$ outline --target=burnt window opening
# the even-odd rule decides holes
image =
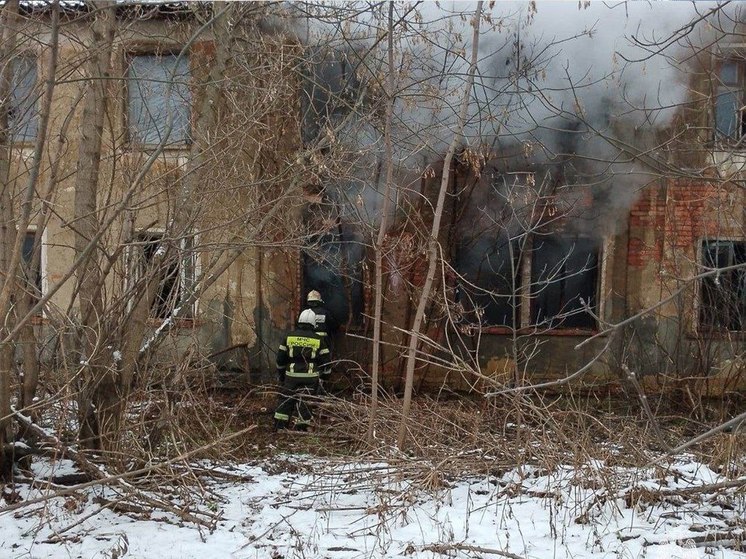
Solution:
[[[149,272],[152,263],[156,256],[165,254],[160,273],[160,280],[155,295],[151,304],[149,314],[151,318],[166,319],[178,310],[177,314],[178,318],[194,318],[196,303],[187,301],[191,296],[196,285],[197,273],[197,257],[194,248],[194,237],[186,237],[177,242],[178,248],[172,247],[168,255],[163,232],[148,231],[137,234],[136,239],[137,251],[135,265],[135,278],[144,279]]]
[[[24,287],[24,291],[27,295],[30,306],[33,307],[39,300],[42,294],[42,274],[39,266],[34,264],[33,257],[34,247],[34,243],[36,235],[36,231],[27,231],[24,236],[22,248],[22,279]]]
[[[300,105],[301,113],[301,133],[303,141],[307,145],[318,139],[319,135],[325,133],[326,126],[337,118],[346,115],[354,106],[362,90],[355,66],[349,54],[339,49],[323,47],[308,48],[303,78],[303,88]]]
[[[336,233],[331,233],[315,236],[311,241],[310,246],[302,252],[302,279],[304,304],[306,294],[313,289],[321,293],[325,306],[331,315],[334,323],[341,327],[360,327],[363,321],[364,305],[363,272],[362,265],[365,248],[350,234],[343,231]]]
[[[8,135],[14,142],[29,142],[36,139],[38,128],[38,111],[36,94],[37,68],[37,59],[32,56],[21,56],[13,59],[11,63],[10,96],[8,107]]]
[[[722,62],[719,68],[716,85],[714,89],[714,120],[715,136],[716,140],[737,142],[746,135],[746,114],[744,105],[745,61],[737,59],[729,59]]]
[[[472,239],[462,239],[457,248],[455,263],[455,269],[461,279],[458,283],[455,298],[467,314],[466,321],[483,326],[506,327],[516,328],[520,326],[520,248],[518,240],[511,241],[505,234],[496,238],[483,236]]]
[[[597,286],[599,275],[599,247],[596,240],[585,238],[570,238],[559,235],[534,236],[531,253],[531,324],[543,328],[562,328],[595,329],[597,325],[593,314],[597,314]]]
[[[175,54],[140,54],[130,56],[127,71],[127,125],[129,142],[141,145],[153,145],[160,144],[169,145],[188,144],[190,140],[191,96],[189,58]],[[171,129],[167,128],[171,117]]]
[[[742,331],[746,328],[746,267],[719,272],[702,279],[699,318],[700,328],[704,330],[719,330]],[[702,265],[707,269],[717,269],[746,264],[746,241],[718,240],[705,240],[702,245]]]

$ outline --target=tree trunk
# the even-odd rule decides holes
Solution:
[[[420,333],[432,286],[434,282],[438,258],[438,239],[445,200],[445,195],[449,186],[451,171],[451,163],[463,136],[463,130],[468,112],[468,108],[477,64],[480,26],[483,1],[480,0],[477,4],[472,24],[474,30],[470,65],[459,114],[456,123],[456,131],[444,159],[441,181],[432,225],[428,241],[428,268],[422,292],[420,296],[411,332],[408,348],[403,406],[403,412],[398,432],[397,445],[402,450],[406,440],[408,416],[410,411],[416,359],[416,351],[419,344]]]
[[[0,269],[8,271],[17,234],[12,203],[13,185],[10,180],[11,138],[8,132],[9,102],[11,86],[12,65],[10,61],[15,49],[17,32],[15,26],[18,10],[18,0],[10,0],[4,5],[2,15],[2,44],[0,44],[0,57],[4,63],[0,72]],[[10,417],[11,381],[14,347],[11,342],[0,343],[0,450],[12,438]],[[4,477],[9,473],[11,464],[7,461],[9,457],[0,452],[0,476]],[[15,274],[6,273],[2,282],[2,292],[13,291],[11,284],[15,282]],[[4,338],[10,326],[5,319],[0,324],[0,338]],[[11,320],[8,303],[0,308],[1,316]]]
[[[232,3],[215,2],[213,6],[214,17],[207,23],[213,28],[214,46],[214,55],[210,61],[210,69],[204,79],[204,84],[200,89],[199,102],[194,110],[194,127],[192,135],[192,143],[175,209],[174,217],[168,228],[170,239],[180,239],[190,235],[204,207],[193,199],[203,182],[206,151],[211,147],[210,138],[215,137],[222,86],[225,80],[230,59],[230,47],[231,35],[230,18],[237,6]],[[183,258],[180,248],[163,247],[167,250],[157,252],[149,263],[146,275],[147,280],[145,301],[140,300],[133,311],[131,320],[120,325],[122,329],[122,384],[125,391],[131,384],[138,361],[155,348],[178,316],[176,308],[144,345],[148,328],[147,322],[150,306],[162,277],[162,268],[168,259]],[[193,305],[194,298],[189,294],[178,303],[178,308],[185,310]],[[144,347],[150,351],[142,351]]]
[[[393,154],[391,129],[392,125],[396,75],[394,61],[393,26],[393,19],[394,1],[389,2],[387,31],[388,35],[387,51],[388,59],[388,87],[384,131],[386,171],[384,197],[378,233],[374,247],[375,259],[375,286],[374,291],[375,297],[373,321],[373,341],[371,371],[371,402],[367,434],[366,438],[369,444],[373,442],[374,427],[378,406],[378,397],[381,343],[381,329],[383,298],[383,273],[382,266],[384,243],[388,226],[388,216],[390,209],[393,174]]]
[[[102,279],[98,250],[93,249],[81,263],[77,275],[77,288],[80,318],[78,337],[80,361],[83,365],[82,378],[78,405],[82,440],[88,448],[102,449],[105,439],[116,432],[117,418],[116,404],[118,397],[116,370],[100,351],[102,337],[106,335],[102,321],[104,304],[100,287]],[[106,107],[107,77],[110,73],[115,19],[115,2],[101,2],[92,27],[91,55],[87,63],[87,79],[80,130],[80,141],[76,173],[74,203],[76,255],[80,256],[100,229],[97,208],[97,194],[103,129]]]

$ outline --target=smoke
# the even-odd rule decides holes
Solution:
[[[666,159],[665,149],[658,146],[659,136],[687,99],[689,66],[683,62],[697,46],[707,44],[715,32],[701,16],[716,5],[711,3],[657,2],[499,2],[486,6],[480,32],[478,64],[461,148],[482,166],[477,186],[463,204],[462,234],[474,223],[504,213],[510,198],[496,192],[512,172],[533,172],[533,184],[543,187],[532,200],[551,193],[560,209],[572,218],[568,227],[575,233],[597,236],[610,233],[620,226],[642,188],[660,176],[649,162]],[[297,4],[304,24],[298,33],[314,55],[306,88],[306,139],[334,136],[332,155],[347,164],[326,172],[325,189],[342,221],[376,227],[381,212],[385,179],[383,126],[389,73],[386,49],[387,3],[373,5],[352,3]],[[395,100],[392,129],[395,170],[392,215],[404,212],[409,200],[419,198],[419,180],[441,161],[457,129],[457,114],[465,86],[471,50],[475,2],[395,3]],[[509,221],[501,223],[511,236],[520,219],[517,210],[511,207]]]

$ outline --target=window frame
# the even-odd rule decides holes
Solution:
[[[504,284],[511,283],[514,288],[511,293],[504,293],[496,292],[496,296],[506,299],[504,308],[512,310],[511,317],[517,319],[511,324],[500,324],[486,323],[481,326],[482,330],[493,329],[519,330],[524,323],[523,316],[526,303],[524,292],[526,283],[524,273],[527,240],[524,244],[523,251],[521,249],[521,237],[513,239],[507,235],[494,239],[496,244],[502,240],[507,253],[512,256],[513,262],[512,266],[509,259],[504,260],[507,266],[506,271],[500,270],[504,278]],[[476,312],[476,307],[467,307],[463,304],[473,298],[473,293],[460,294],[468,290],[463,287],[465,282],[457,279],[458,289],[454,302],[460,305],[468,315]],[[452,258],[452,265],[457,277],[467,279],[467,273],[462,265],[458,264],[461,258]],[[495,251],[493,246],[491,251],[485,254],[486,258],[482,260],[477,268],[478,275],[482,273],[484,262],[489,263],[489,258]],[[477,286],[481,290],[485,290],[484,296],[488,288],[477,284],[479,277],[468,278],[469,282]],[[508,276],[508,272],[514,272],[513,279]],[[463,245],[459,245],[456,250],[460,253]],[[481,316],[488,314],[484,312]]]
[[[27,145],[35,143],[38,137],[39,113],[38,103],[39,99],[38,87],[40,74],[39,69],[40,63],[39,56],[35,51],[24,50],[10,60],[11,70],[9,89],[8,116],[8,140],[11,145]],[[18,100],[16,94],[19,84],[16,79],[16,62],[21,60],[31,60],[29,67],[33,69],[33,82],[28,89],[28,95]],[[16,132],[26,128],[30,125],[23,122],[29,112],[28,121],[33,124],[33,135],[23,134],[20,139]],[[18,111],[23,108],[23,112]],[[25,103],[29,106],[24,107]]]
[[[191,56],[191,52],[187,51],[180,56],[182,49],[177,46],[166,47],[154,46],[135,46],[125,50],[123,56],[123,100],[122,123],[125,145],[132,149],[139,149],[143,150],[154,149],[163,144],[163,150],[188,150],[193,143],[194,123],[194,102],[195,96]],[[133,60],[138,57],[154,57],[159,58],[172,57],[176,60],[185,60],[188,76],[186,90],[188,97],[186,108],[185,130],[178,140],[167,139],[164,144],[162,139],[154,142],[141,140],[134,138],[131,110],[131,82],[138,81],[130,76]],[[173,102],[175,87],[171,89],[171,102]],[[172,122],[171,137],[177,129]],[[171,83],[175,84],[182,83],[175,79]],[[157,134],[157,126],[153,127]],[[178,74],[172,74],[175,78]]]
[[[715,144],[725,146],[741,145],[746,137],[746,55],[736,49],[723,54],[714,64],[713,78],[711,82],[712,136]],[[734,118],[735,132],[733,136],[721,132],[718,117],[718,101],[720,96],[728,92],[735,92],[740,106],[737,110]],[[723,67],[733,63],[736,67],[735,81],[731,84],[723,80]]]
[[[713,336],[724,335],[746,335],[746,315],[742,319],[741,329],[731,329],[727,327],[711,324],[705,324],[703,319],[705,282],[710,278],[700,278],[695,285],[695,294],[693,304],[693,313],[694,331],[695,335]],[[725,243],[738,244],[742,245],[744,253],[746,253],[746,240],[742,237],[724,235],[726,236],[708,237],[702,237],[698,239],[696,254],[696,266],[700,273],[705,271],[706,265],[704,261],[705,255],[705,245],[708,243]],[[746,267],[742,273],[746,275]],[[743,263],[746,264],[746,256]]]
[[[518,324],[513,326],[485,324],[483,325],[471,324],[484,334],[508,334],[514,331],[521,333],[532,332],[544,335],[568,335],[591,334],[598,332],[599,328],[598,318],[593,318],[594,325],[592,328],[557,325],[539,325],[533,320],[536,298],[536,294],[533,289],[535,283],[533,275],[534,257],[534,244],[537,238],[548,237],[577,240],[582,239],[597,243],[595,254],[596,258],[596,276],[594,284],[594,296],[595,300],[592,309],[597,317],[603,317],[606,308],[602,297],[608,263],[607,260],[609,237],[603,236],[595,238],[587,235],[568,235],[561,232],[548,232],[541,234],[527,234],[529,238],[523,244],[523,251],[515,257],[518,262],[516,290],[512,296],[516,301],[518,320]],[[520,242],[515,243],[520,246]]]
[[[159,284],[159,291],[148,309],[148,321],[154,321],[160,323],[166,321],[183,299],[187,278],[184,263],[186,254],[192,261],[191,266],[193,270],[192,286],[198,282],[201,272],[201,264],[197,248],[199,244],[199,234],[195,232],[184,236],[178,239],[180,255],[176,263],[178,267],[177,274],[179,280],[177,286],[179,304],[174,304],[168,313],[163,317],[154,312],[161,286]],[[135,231],[127,251],[127,275],[125,281],[125,294],[143,279],[143,269],[147,267],[149,260],[144,260],[144,249],[147,244],[158,244],[155,250],[157,251],[167,233],[163,228],[149,228]],[[192,303],[188,314],[181,313],[175,318],[176,324],[190,324],[196,321],[199,313],[199,296]],[[134,306],[131,299],[127,302],[127,307],[130,312]],[[145,240],[146,235],[152,237],[152,241]],[[188,242],[191,238],[191,247],[188,249]]]
[[[48,277],[46,272],[47,262],[47,229],[43,228],[40,240],[40,248],[39,269],[37,270],[38,276],[36,283],[39,290],[38,298],[35,296],[31,302],[32,307],[37,304],[40,299],[48,292]],[[35,225],[29,225],[24,233],[24,246],[26,239],[30,236],[35,237],[38,230]],[[22,252],[21,256],[23,264],[28,267],[29,263],[22,245]],[[44,305],[35,316],[45,316],[46,313]]]
[[[598,331],[598,319],[590,316],[594,326],[563,326],[561,321],[559,325],[554,325],[550,322],[557,316],[573,311],[562,312],[549,318],[545,317],[539,322],[536,316],[537,312],[538,293],[534,291],[535,285],[541,281],[534,277],[534,267],[537,237],[541,239],[559,239],[563,242],[569,242],[572,246],[573,252],[564,252],[560,259],[564,270],[579,241],[587,241],[592,244],[597,244],[595,251],[586,253],[595,255],[595,273],[593,293],[594,303],[591,308],[596,316],[601,316],[600,309],[602,274],[604,239],[600,238],[596,240],[590,236],[582,235],[567,235],[552,232],[544,235],[532,235],[525,266],[529,277],[529,281],[525,288],[526,296],[530,299],[526,313],[527,320],[522,322],[523,327],[548,331],[549,332],[557,330],[564,331],[593,332]],[[568,273],[562,272],[560,277],[546,282],[547,286],[566,281],[570,278],[587,273],[590,269],[584,263],[582,269]],[[580,297],[579,293],[570,300]],[[543,323],[549,320],[548,324]]]

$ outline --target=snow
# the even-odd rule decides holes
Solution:
[[[743,521],[746,495],[734,489],[679,502],[629,497],[642,489],[673,490],[726,481],[720,475],[685,455],[667,466],[638,469],[617,467],[595,462],[575,467],[562,465],[550,472],[529,466],[499,475],[448,479],[436,475],[427,477],[421,463],[414,464],[357,462],[353,459],[324,459],[300,455],[281,455],[256,463],[222,467],[222,472],[243,478],[239,481],[210,481],[207,506],[223,515],[212,534],[155,510],[149,519],[136,519],[106,510],[91,514],[101,506],[93,501],[96,496],[115,498],[114,488],[92,488],[83,500],[68,496],[51,500],[40,507],[0,513],[0,548],[2,557],[38,559],[64,557],[121,557],[171,559],[224,558],[380,558],[389,557],[442,558],[496,557],[495,550],[527,558],[580,559],[693,559],[697,558],[742,559],[746,554],[714,543],[696,545],[696,539]],[[25,497],[33,496],[25,485],[15,487]],[[48,475],[49,466],[36,468],[36,475]],[[49,544],[57,533],[63,542]]]

